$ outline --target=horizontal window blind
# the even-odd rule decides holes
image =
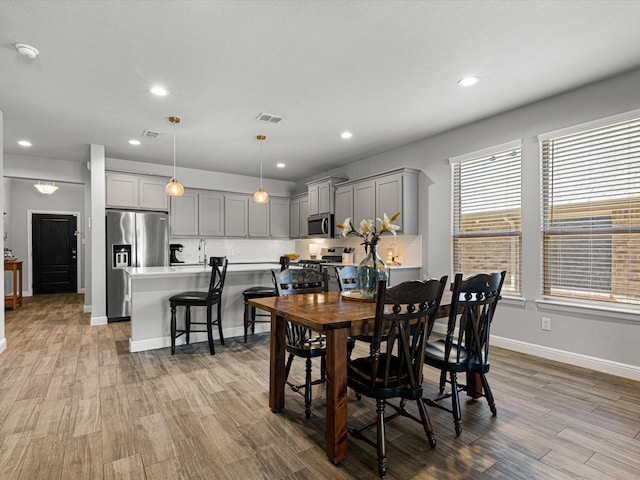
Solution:
[[[453,163],[453,271],[462,273],[466,276],[481,272],[507,271],[503,291],[507,292],[520,293],[521,287],[521,147],[516,147],[460,162]]]
[[[640,118],[582,132],[542,141],[542,292],[546,295],[632,304],[640,304]]]

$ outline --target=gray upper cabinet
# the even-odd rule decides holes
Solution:
[[[105,176],[106,178],[106,206],[109,208],[125,208],[168,211],[168,196],[165,191],[167,180],[161,177],[142,176],[112,172],[107,172]]]
[[[270,211],[269,220],[270,220],[269,227],[269,233],[271,237],[280,238],[290,238],[290,203],[288,199],[271,197],[269,203],[269,213]]]
[[[225,207],[225,216],[224,220],[225,228],[225,236],[230,237],[246,237],[248,234],[248,218],[249,196],[245,195],[224,195]]]
[[[304,238],[308,237],[308,218],[310,214],[309,207],[309,201],[308,194],[300,198],[299,220],[300,232],[300,238]]]
[[[292,198],[290,202],[290,214],[289,212],[290,220],[290,238],[300,238],[300,223],[299,219],[300,215],[300,198]]]
[[[371,219],[382,218],[384,213],[390,217],[397,212],[402,213],[394,223],[400,227],[399,232],[406,234],[414,235],[418,233],[418,177],[419,171],[413,169],[405,168],[337,185],[335,198],[336,206],[336,220],[339,224],[347,217],[351,217],[356,229],[362,219]],[[349,200],[350,194],[352,198],[351,209],[349,211]]]
[[[199,224],[199,234],[209,236],[224,236],[224,195],[220,193],[208,192],[206,193],[199,193],[198,198]]]
[[[249,237],[269,237],[269,213],[270,205],[274,199],[270,198],[268,204],[261,204],[257,203],[251,199],[249,201],[249,218],[249,229],[248,231]]]
[[[171,196],[170,223],[170,234],[177,236],[190,236],[199,234],[199,221],[198,192],[186,190],[182,196]]]
[[[347,218],[352,218],[352,222],[354,216],[353,185],[347,185],[345,186],[340,186],[336,187],[335,196],[335,222],[340,224]],[[340,235],[343,231],[336,226],[335,231],[336,236]]]
[[[180,196],[171,197],[170,224],[170,234],[173,236],[224,236],[224,195],[213,192],[202,192],[186,189],[184,194]]]
[[[336,184],[344,181],[346,179],[334,177],[327,177],[307,183],[309,208],[309,216],[327,213],[334,213],[334,192]]]

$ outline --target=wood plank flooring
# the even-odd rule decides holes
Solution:
[[[216,356],[209,356],[206,343],[179,347],[174,357],[168,349],[132,354],[128,352],[129,323],[89,327],[89,315],[82,313],[82,295],[45,295],[25,298],[23,308],[5,312],[7,350],[0,355],[0,479],[322,479],[377,478],[375,450],[363,442],[349,439],[350,457],[337,468],[324,455],[324,386],[315,387],[312,418],[306,421],[302,397],[286,389],[286,412],[274,415],[268,408],[269,341],[267,335],[255,335],[246,345],[239,339],[228,339],[227,346],[216,346]],[[489,380],[497,402],[498,417],[492,417],[485,401],[462,401],[463,434],[456,438],[450,413],[429,408],[438,446],[431,450],[419,424],[402,417],[388,423],[388,479],[575,479],[640,479],[640,383],[494,348]],[[349,395],[349,423],[357,427],[375,419],[375,402]],[[425,384],[427,395],[436,395],[437,372],[428,369]],[[296,360],[291,375],[303,379],[303,362]],[[367,347],[359,345],[354,355],[365,355]]]

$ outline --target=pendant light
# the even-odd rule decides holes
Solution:
[[[169,117],[169,121],[173,124],[173,177],[171,181],[167,184],[165,189],[167,194],[171,196],[182,196],[184,193],[184,186],[176,180],[176,159],[175,140],[176,136],[175,134],[176,124],[180,122],[180,118],[173,116]]]
[[[257,135],[256,137],[260,144],[260,186],[259,190],[255,192],[254,197],[254,201],[260,204],[264,204],[268,203],[269,196],[263,189],[262,181],[263,171],[262,142],[266,139],[266,135]]]
[[[39,180],[38,183],[33,186],[42,194],[46,195],[50,195],[54,193],[59,187],[54,184],[56,183],[52,182],[50,183],[52,184],[46,183],[42,184]]]

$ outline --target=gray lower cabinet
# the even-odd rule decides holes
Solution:
[[[407,281],[416,280],[421,280],[420,273],[420,267],[408,267],[410,268],[405,267],[403,268],[388,268],[388,282],[389,286],[394,286]]]

